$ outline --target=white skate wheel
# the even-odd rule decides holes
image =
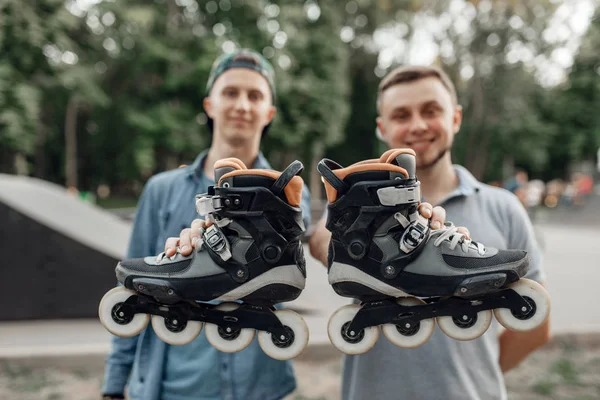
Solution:
[[[348,335],[353,332],[346,332],[347,327],[357,314],[361,307],[356,304],[351,304],[342,307],[335,311],[329,319],[328,328],[328,335],[331,342],[336,348],[346,354],[353,355],[362,354],[370,350],[375,344],[379,337],[379,326],[368,327],[360,332],[355,332],[355,335]]]
[[[252,341],[255,334],[255,330],[250,328],[244,328],[237,331],[228,332],[223,328],[211,323],[206,323],[205,332],[207,339],[212,346],[221,352],[230,353],[238,352],[246,348]],[[241,306],[237,303],[221,303],[214,309],[227,312],[235,310]]]
[[[484,310],[477,313],[475,320],[466,316],[460,316],[455,318],[451,316],[445,316],[437,318],[438,325],[445,334],[450,337],[457,340],[466,341],[475,339],[484,334],[491,324],[492,318],[492,314],[491,310]]]
[[[104,327],[112,334],[121,337],[132,337],[137,335],[145,329],[149,321],[149,315],[142,313],[135,314],[131,320],[127,322],[126,321],[118,322],[119,315],[113,315],[113,310],[116,312],[115,306],[126,301],[130,296],[137,296],[137,293],[122,286],[118,286],[107,292],[103,297],[99,305],[99,318]]]
[[[293,334],[293,340],[290,344],[282,345],[280,341],[274,340],[273,336],[269,331],[258,331],[258,341],[261,348],[269,357],[279,360],[288,360],[296,357],[301,354],[308,344],[309,336],[308,326],[302,317],[297,313],[291,310],[282,309],[274,312],[275,316],[279,319],[286,330],[290,330]]]
[[[533,302],[534,309],[533,314],[528,316],[528,318],[513,315],[511,310],[506,308],[494,309],[495,318],[506,328],[515,331],[530,331],[540,326],[549,316],[551,307],[549,295],[543,286],[533,280],[525,279],[521,279],[508,287],[515,291],[521,296],[526,297],[528,302]]]
[[[431,318],[420,320],[417,326],[398,326],[392,323],[383,325],[382,327],[382,331],[386,338],[392,343],[397,346],[407,348],[415,348],[427,342],[433,333],[435,328],[435,320]],[[405,297],[397,300],[397,304],[405,306],[413,306],[426,304],[423,300],[413,297]]]
[[[193,341],[200,333],[204,322],[199,321],[189,320],[185,323],[185,327],[179,331],[173,331],[167,327],[167,323],[172,326],[180,325],[185,321],[179,321],[175,319],[172,319],[168,321],[163,317],[159,315],[152,315],[152,327],[157,336],[163,341],[172,345],[184,345]]]

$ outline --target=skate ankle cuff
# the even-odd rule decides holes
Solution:
[[[421,197],[420,189],[420,185],[416,185],[411,187],[385,187],[377,190],[377,194],[381,205],[388,206],[395,206],[409,204],[414,204],[419,202]]]
[[[408,227],[404,232],[400,240],[400,249],[407,254],[412,252],[426,242],[429,236],[430,227],[429,226],[429,220],[418,214],[416,219],[410,223]]]

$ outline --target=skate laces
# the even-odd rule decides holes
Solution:
[[[442,242],[447,240],[450,241],[450,249],[453,250],[460,244],[462,250],[467,254],[469,247],[475,248],[480,256],[485,255],[485,247],[481,243],[475,242],[469,239],[463,234],[458,232],[458,228],[451,223],[448,223],[451,225],[447,225],[443,228],[431,231],[430,233],[431,237],[438,236],[434,242],[434,246],[440,246]]]

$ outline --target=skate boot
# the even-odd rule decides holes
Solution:
[[[110,290],[103,298],[99,307],[100,318],[106,329],[117,336],[128,337],[139,334],[147,325],[151,315],[153,329],[159,338],[170,344],[180,345],[188,343],[197,337],[204,325],[207,339],[217,349],[224,352],[238,352],[250,345],[257,329],[259,345],[272,358],[284,360],[294,358],[303,351],[308,341],[308,328],[302,317],[292,310],[275,310],[274,304],[295,300],[304,288],[306,275],[304,254],[300,239],[305,230],[300,205],[303,182],[299,174],[304,166],[296,160],[283,172],[249,169],[237,158],[219,160],[215,165],[215,187],[209,187],[208,193],[196,196],[196,207],[199,214],[205,217],[207,226],[191,255],[166,257],[164,253],[156,257],[123,260],[116,267],[117,280],[123,285]],[[210,301],[223,302],[218,305],[206,304]]]
[[[508,329],[522,331],[534,329],[546,320],[550,307],[549,298],[544,288],[536,282],[522,278],[530,266],[526,252],[515,250],[498,250],[467,239],[450,223],[438,230],[431,230],[427,219],[419,215],[420,184],[415,175],[415,153],[409,149],[393,149],[383,154],[380,159],[364,161],[345,168],[330,160],[322,160],[317,167],[324,181],[328,202],[326,227],[333,234],[329,246],[328,275],[330,284],[339,295],[360,300],[361,305],[353,304],[338,309],[329,319],[328,334],[333,345],[346,354],[360,354],[369,350],[379,338],[379,325],[388,340],[400,347],[416,347],[426,342],[434,331],[435,320],[446,335],[459,340],[472,340],[483,334],[490,326],[493,310],[499,322]]]

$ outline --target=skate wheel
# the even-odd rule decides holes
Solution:
[[[199,321],[189,320],[177,320],[176,318],[170,317],[165,318],[159,315],[152,315],[152,327],[157,336],[163,341],[172,345],[184,345],[193,341],[200,333],[202,329],[203,323]]]
[[[103,297],[99,305],[99,317],[102,324],[108,331],[114,335],[122,337],[132,337],[137,335],[145,329],[149,321],[149,315],[143,313],[139,313],[132,316],[128,316],[119,311],[119,305],[127,300],[129,297],[138,295],[137,293],[122,286],[118,286],[107,292]]]
[[[433,318],[429,318],[419,321],[416,325],[410,326],[399,326],[395,324],[386,324],[382,326],[382,331],[386,338],[392,343],[397,346],[407,348],[412,348],[417,347],[427,342],[433,333],[435,328],[435,321]],[[397,304],[405,306],[413,306],[426,304],[423,300],[413,297],[405,297],[397,300]]]
[[[230,353],[238,352],[246,348],[252,341],[255,334],[255,330],[250,328],[234,329],[221,327],[211,323],[206,323],[205,332],[207,339],[212,346],[221,352]],[[227,312],[235,310],[240,307],[240,304],[234,303],[221,303],[214,309]]]
[[[437,319],[438,325],[445,334],[450,337],[457,340],[466,341],[475,339],[484,334],[491,324],[492,318],[492,314],[491,310],[483,310],[471,317],[467,315],[456,317],[448,316],[438,317]]]
[[[279,360],[289,360],[301,354],[308,344],[309,334],[308,326],[302,317],[297,313],[291,310],[287,310],[283,309],[274,311],[275,316],[280,320],[285,329],[291,337],[291,340],[285,341],[279,340],[282,338],[275,338],[269,331],[258,331],[258,341],[261,348],[269,357]]]
[[[328,327],[328,335],[332,344],[339,350],[346,354],[353,355],[362,354],[370,350],[375,344],[379,337],[379,330],[378,326],[369,327],[352,335],[347,331],[347,327],[359,311],[361,307],[356,304],[352,304],[341,307],[333,313],[329,320]]]
[[[535,281],[528,279],[521,279],[508,287],[515,291],[527,300],[532,306],[531,312],[527,315],[519,315],[515,316],[510,309],[505,308],[495,309],[494,312],[496,319],[506,328],[515,331],[529,331],[534,329],[541,325],[548,317],[550,313],[550,299],[548,294],[544,287]]]

